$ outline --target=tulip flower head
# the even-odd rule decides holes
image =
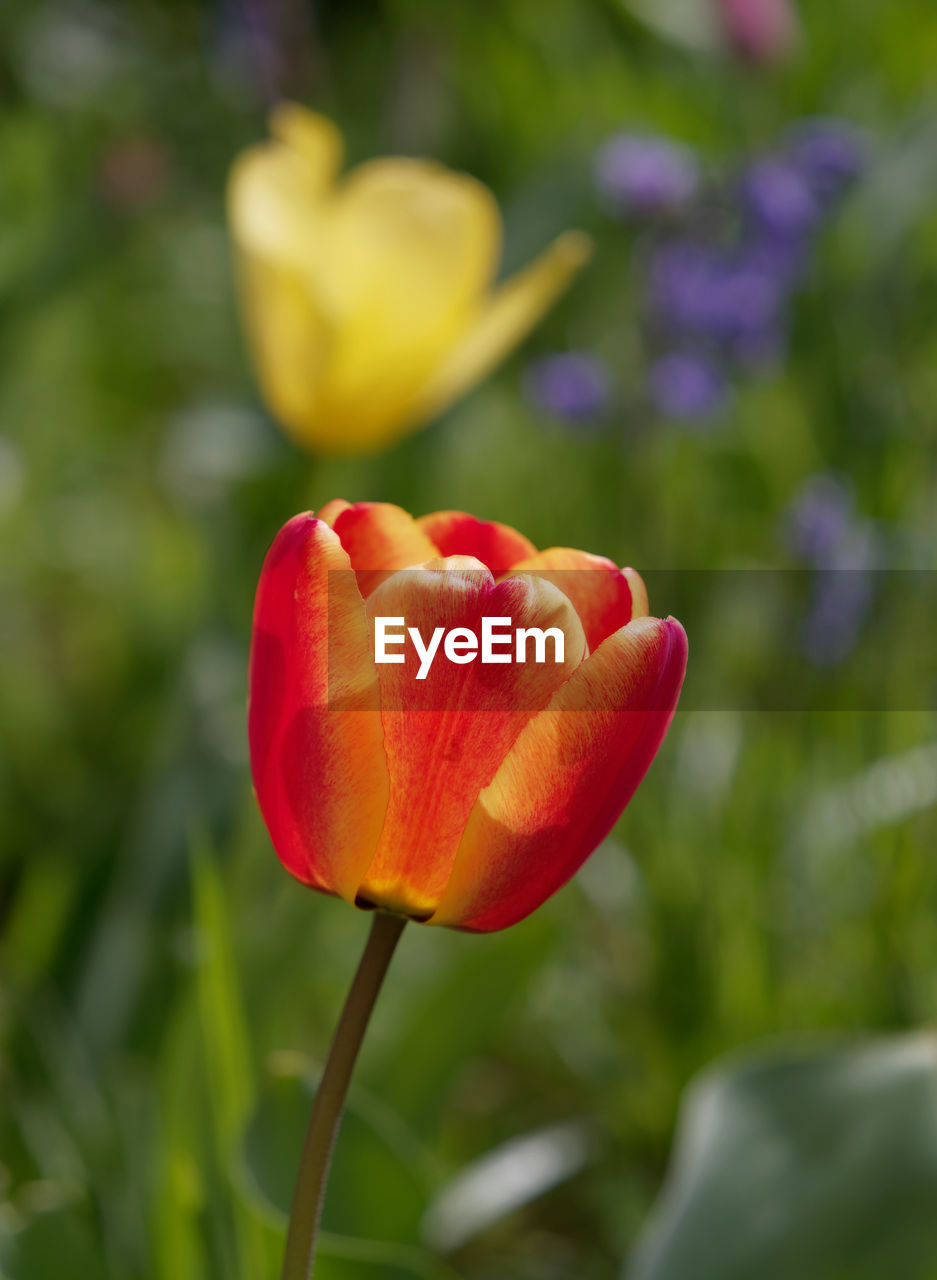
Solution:
[[[268,552],[257,591],[250,664],[249,738],[255,791],[277,854],[291,874],[313,888],[427,923],[480,931],[501,929],[525,917],[568,880],[612,828],[653,760],[672,719],[685,672],[687,641],[679,622],[649,617],[646,590],[636,571],[568,547],[539,551],[518,531],[459,512],[439,512],[417,519],[389,504],[338,502],[288,521]]]
[[[291,437],[305,448],[353,454],[380,449],[423,424],[488,373],[526,334],[570,282],[589,256],[588,238],[573,231],[560,236],[539,258],[504,284],[491,288],[500,258],[501,230],[499,210],[490,192],[478,181],[425,159],[385,158],[368,161],[339,178],[343,140],[332,122],[295,104],[282,104],[270,116],[272,140],[249,149],[234,163],[229,184],[229,218],[236,254],[244,322],[262,392],[272,413]]]

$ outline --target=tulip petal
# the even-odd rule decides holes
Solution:
[[[328,259],[326,197],[341,162],[343,146],[340,132],[328,119],[291,102],[274,107],[269,120],[274,141],[249,148],[233,166],[228,187],[228,212],[237,258],[238,285],[252,358],[266,403],[289,434],[308,445],[312,428],[319,419],[321,396],[319,389],[333,348],[332,322],[323,305],[318,281],[323,260]]]
[[[391,329],[390,341],[413,330],[425,338],[429,329],[472,306],[491,283],[500,255],[500,213],[491,192],[474,178],[428,161],[405,158],[384,158],[363,163],[347,175],[336,194],[331,211],[331,257],[324,267],[324,282],[334,314],[353,320],[363,312],[373,318],[379,310]]]
[[[632,598],[632,618],[645,617],[649,616],[649,604],[646,586],[640,574],[634,569],[630,567],[625,567],[621,571],[628,581]]]
[[[342,499],[334,499],[327,503],[317,511],[317,517],[325,523],[331,528],[334,528],[335,522],[338,516],[344,511],[350,509],[352,504]]]
[[[438,556],[438,549],[411,515],[399,507],[388,503],[361,502],[341,509],[333,518],[333,526],[357,574],[359,589],[365,598],[394,570],[415,566]],[[333,502],[330,506],[330,516],[338,504]]]
[[[304,279],[292,270],[244,251],[238,261],[238,287],[251,357],[265,404],[289,436],[307,448],[314,443],[319,399],[316,388],[327,364],[331,340],[328,328]]]
[[[554,302],[568,287],[590,256],[592,242],[581,232],[568,232],[561,236],[532,263],[496,289],[460,342],[449,353],[422,388],[412,408],[415,418],[424,419],[437,413],[486,375],[522,340]]]
[[[632,580],[609,559],[569,548],[551,548],[531,556],[515,565],[513,569],[534,572],[552,582],[568,597],[576,609],[584,628],[590,652],[594,652],[605,638],[627,624],[635,616]],[[643,595],[643,615],[647,612],[645,591]],[[639,595],[639,609],[642,601]]]
[[[233,166],[228,187],[228,213],[236,253],[237,281],[249,347],[265,402],[287,432],[303,441],[318,413],[318,388],[331,355],[332,337],[315,285],[325,234],[323,176],[298,149],[277,142],[249,148]],[[286,115],[284,128],[291,137],[301,130]]]
[[[352,901],[376,847],[384,819],[389,785],[384,751],[376,671],[370,659],[365,611],[348,557],[334,531],[308,513],[294,518],[280,531],[265,560],[256,597],[250,661],[249,739],[253,778],[258,801],[277,854],[290,872],[303,882]]]
[[[519,561],[534,555],[536,550],[527,538],[509,526],[497,522],[483,521],[465,512],[448,510],[432,513],[418,519],[417,523],[437,547],[442,557],[458,555],[473,556],[479,560],[498,577]]]
[[[500,215],[491,193],[476,180],[423,160],[391,158],[371,161],[352,171],[340,186],[329,208],[328,251],[319,264],[316,282],[336,333],[336,343],[319,389],[321,399],[316,411],[319,435],[334,448],[349,450],[376,447],[413,425],[412,401],[434,370],[467,329],[494,274],[500,253]]]
[[[430,922],[479,931],[501,929],[525,917],[568,880],[611,829],[652,762],[672,719],[685,672],[687,649],[685,632],[676,620],[638,619],[606,639],[552,698],[548,706],[527,724],[490,785],[482,792],[471,813],[445,893]]]
[[[281,102],[272,109],[269,116],[269,128],[272,136],[302,158],[310,172],[310,176],[322,191],[332,185],[342,163],[344,148],[342,136],[338,128],[330,119],[299,104],[291,102]]]
[[[420,663],[409,640],[404,647],[405,663],[379,665],[384,741],[391,781],[387,815],[377,850],[360,887],[358,900],[424,918],[431,915],[445,889],[465,824],[480,791],[490,783],[522,728],[580,663],[586,640],[570,602],[549,583],[534,577],[518,577],[499,583],[477,559],[457,556],[396,573],[375,590],[367,602],[368,617],[402,617],[429,642],[436,627],[465,627],[478,637],[483,616],[512,618],[514,627],[560,627],[565,637],[564,660],[488,665],[476,659],[458,665],[439,651],[424,679],[416,679]]]
[[[324,174],[309,163],[305,155],[289,146],[274,141],[253,146],[242,153],[231,169],[227,195],[229,220],[235,244],[239,251],[258,255],[267,262],[275,263],[305,275],[310,282],[323,256],[322,240],[326,226]]]

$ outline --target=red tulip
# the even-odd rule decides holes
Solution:
[[[316,889],[425,922],[479,931],[499,930],[525,917],[569,879],[617,821],[661,745],[676,707],[686,667],[687,637],[677,620],[649,618],[645,588],[637,572],[570,548],[539,552],[516,530],[459,512],[438,512],[416,520],[395,505],[339,502],[293,518],[278,534],[265,560],[256,597],[250,667],[249,734],[254,787],[277,854],[291,874]],[[543,632],[543,646],[517,629]]]

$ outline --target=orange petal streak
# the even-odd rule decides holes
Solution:
[[[387,576],[389,571],[421,564],[438,556],[438,549],[409,513],[394,504],[361,502],[335,513],[333,526],[356,571],[360,590],[365,599]],[[338,503],[330,503],[327,508],[335,508]]]
[[[534,572],[555,584],[570,600],[576,609],[584,628],[590,652],[594,652],[606,637],[631,621],[634,615],[632,585],[625,573],[607,558],[568,548],[550,548],[522,561],[514,567],[516,571]],[[644,593],[644,613],[646,613],[646,593]]]
[[[502,575],[519,561],[535,554],[536,549],[528,539],[509,526],[496,522],[484,521],[462,511],[440,511],[421,517],[417,522],[422,530],[427,534],[443,557],[458,555],[472,556],[479,560],[497,576]]]
[[[277,853],[288,870],[303,882],[354,901],[356,890],[376,848],[387,804],[388,774],[383,750],[377,679],[369,650],[365,611],[348,558],[335,533],[309,513],[295,517],[280,531],[265,560],[256,596],[249,673],[249,735],[252,772],[258,801]],[[330,706],[329,691],[341,708]]]
[[[610,636],[554,695],[547,708],[528,723],[490,785],[481,793],[467,824],[448,885],[432,922],[479,931],[498,930],[522,919],[564,884],[609,832],[647,771],[670,725],[685,672],[687,649],[685,632],[676,620],[640,619]]]
[[[489,784],[521,730],[579,664],[586,645],[581,626],[567,599],[548,582],[528,576],[499,583],[477,559],[456,557],[392,575],[367,601],[368,616],[404,617],[407,626],[417,626],[426,644],[437,627],[464,627],[480,638],[483,616],[511,618],[513,627],[560,627],[565,637],[564,661],[556,664],[551,640],[547,640],[546,661],[502,664],[484,664],[478,659],[459,665],[446,658],[442,644],[425,679],[416,679],[420,664],[409,638],[401,649],[404,664],[379,664],[384,740],[390,774],[390,798],[379,846],[360,888],[360,900],[423,918],[432,914],[444,891],[469,814],[482,788]]]

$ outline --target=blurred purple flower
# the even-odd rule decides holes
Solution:
[[[742,186],[743,205],[753,226],[761,233],[784,240],[795,240],[809,234],[816,226],[820,217],[820,209],[807,176],[792,160],[782,156],[770,156],[754,162],[743,177]]]
[[[655,318],[666,330],[731,344],[749,338],[763,339],[774,332],[782,319],[786,293],[786,283],[775,269],[756,255],[749,256],[745,251],[719,252],[688,242],[675,242],[658,250],[651,262],[649,277],[649,303]]]
[[[664,140],[625,134],[611,140],[599,155],[599,181],[605,194],[619,209],[651,211],[685,200],[687,217],[679,223],[655,230],[642,273],[644,319],[653,348],[676,350],[650,372],[651,393],[662,412],[678,417],[703,416],[726,395],[726,378],[744,370],[777,370],[786,356],[791,327],[791,301],[806,277],[818,231],[848,183],[863,169],[866,153],[862,134],[846,121],[818,118],[795,125],[773,150],[752,160],[716,200],[700,192],[695,159],[680,181],[669,166],[675,147]],[[723,6],[725,18],[760,20],[758,3]],[[676,148],[677,157],[686,157],[685,149]]]
[[[747,236],[742,253],[750,268],[762,272],[776,281],[778,287],[789,293],[802,281],[808,259],[810,244],[809,238],[780,236],[762,233]]]
[[[835,564],[839,548],[848,537],[854,517],[854,499],[842,482],[835,476],[820,472],[808,479],[789,507],[787,519],[787,540],[796,556],[818,566],[831,566]]]
[[[659,413],[670,418],[690,420],[707,418],[716,413],[727,400],[727,387],[724,377],[714,364],[698,353],[674,352],[660,358],[650,367],[648,384],[651,400]]]
[[[782,367],[788,350],[788,336],[786,328],[779,324],[739,333],[730,341],[728,349],[733,361],[746,370],[754,372],[767,372],[776,371]]]
[[[811,661],[819,665],[831,665],[844,659],[854,647],[874,595],[874,570],[880,562],[880,539],[871,522],[856,518],[854,498],[850,488],[836,476],[819,472],[807,480],[788,509],[787,538],[795,553],[814,567],[812,601],[802,628],[802,649]]]
[[[803,624],[802,639],[804,651],[810,660],[820,666],[832,665],[845,659],[854,648],[873,599],[873,582],[868,571],[853,569],[822,570],[817,576],[812,606]]]
[[[691,332],[707,331],[711,322],[711,299],[710,288],[714,270],[713,255],[709,249],[698,243],[678,240],[667,243],[657,250],[650,260],[647,279],[647,293],[651,311],[657,321],[666,328]]]
[[[565,421],[582,424],[595,421],[608,410],[611,399],[611,380],[606,366],[596,357],[587,353],[568,352],[542,357],[529,366],[524,377],[524,391],[529,401],[537,408]]]
[[[791,135],[790,149],[793,160],[804,175],[816,198],[825,206],[836,200],[850,184],[863,173],[868,159],[868,144],[860,130],[847,121],[833,118],[817,118],[803,122]]]
[[[685,207],[696,195],[699,183],[699,166],[695,155],[688,147],[665,138],[632,134],[621,134],[611,139],[600,148],[596,161],[596,177],[599,190],[611,209],[618,213],[652,216],[676,212]]]

